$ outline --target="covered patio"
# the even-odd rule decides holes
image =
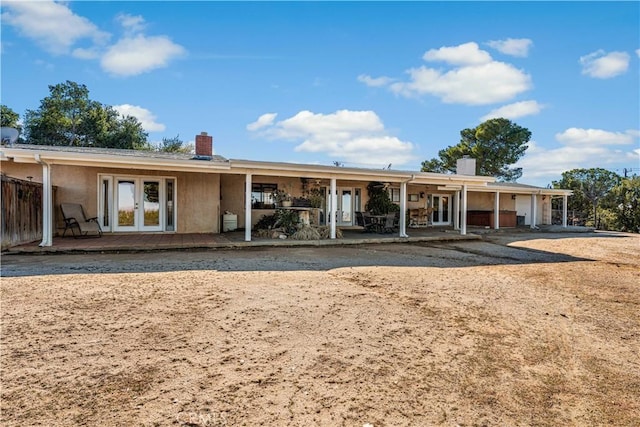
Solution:
[[[43,247],[39,246],[39,241],[13,247],[7,250],[4,254],[41,254],[64,253],[119,252],[212,249],[223,249],[282,246],[289,247],[308,246],[357,245],[402,242],[430,242],[460,240],[479,240],[481,236],[473,234],[462,235],[448,226],[444,228],[431,228],[409,229],[409,237],[399,237],[397,233],[391,234],[364,233],[361,229],[350,229],[342,230],[343,237],[339,239],[310,240],[275,239],[255,237],[250,241],[245,241],[245,231],[239,231],[220,233],[161,233],[133,234],[111,233],[105,234],[100,238],[90,238],[54,237],[52,245]]]

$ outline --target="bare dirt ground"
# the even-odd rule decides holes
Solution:
[[[45,425],[158,426],[366,426],[640,426],[640,236],[624,234],[499,233],[486,235],[483,241],[428,244],[395,244],[353,247],[279,248],[256,250],[2,257],[1,293],[1,425],[6,426]]]

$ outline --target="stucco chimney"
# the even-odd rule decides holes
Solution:
[[[213,138],[206,133],[208,132],[202,132],[195,137],[195,152],[196,156],[205,156],[212,157],[213,153]]]
[[[456,163],[456,174],[461,175],[476,175],[476,159],[466,155],[462,158],[458,159]]]

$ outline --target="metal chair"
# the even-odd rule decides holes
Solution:
[[[65,228],[62,236],[64,237],[68,229],[70,229],[74,238],[83,237],[102,237],[102,231],[97,219],[97,217],[87,218],[84,212],[82,205],[73,203],[62,203],[60,206],[64,221],[65,221]],[[76,235],[76,229],[78,233]]]

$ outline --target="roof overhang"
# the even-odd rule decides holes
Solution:
[[[267,176],[297,177],[317,179],[332,179],[370,181],[382,181],[392,183],[404,183],[431,185],[454,183],[467,183],[477,185],[484,185],[495,180],[491,177],[487,177],[445,174],[378,169],[353,168],[319,165],[276,162],[270,162],[230,159],[231,167],[230,173],[239,174],[247,174]]]
[[[100,167],[130,169],[155,170],[164,170],[190,172],[214,172],[227,171],[231,168],[229,162],[160,158],[112,154],[45,150],[5,147],[0,147],[0,161],[12,161],[16,163],[39,163],[38,159],[45,161],[49,164],[91,167]]]
[[[467,185],[467,191],[474,192],[501,193],[521,194],[530,195],[534,194],[538,195],[557,196],[568,196],[573,195],[573,191],[561,189],[551,189],[536,187],[519,186],[497,185],[493,185],[490,183],[484,186],[472,185]],[[447,185],[438,187],[438,191],[458,191],[462,190],[462,185]]]

